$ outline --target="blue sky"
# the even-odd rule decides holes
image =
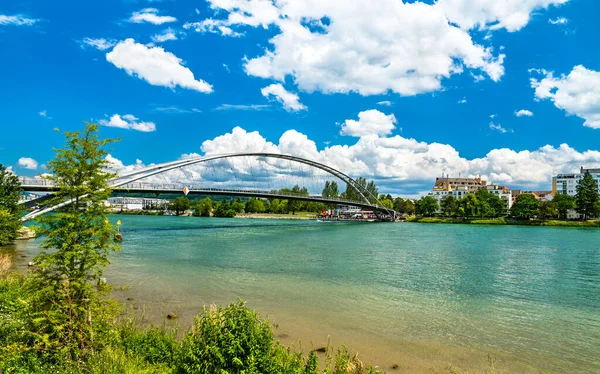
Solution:
[[[380,180],[386,191],[410,195],[425,191],[441,173],[477,175],[511,187],[549,188],[552,174],[577,170],[579,166],[600,166],[598,147],[600,131],[600,49],[595,48],[600,32],[597,17],[600,5],[590,0],[510,0],[505,2],[464,0],[414,1],[386,0],[358,0],[347,6],[336,0],[193,0],[109,0],[101,2],[26,0],[0,4],[0,84],[0,161],[24,176],[40,173],[64,138],[52,129],[71,130],[81,128],[84,120],[102,123],[102,135],[123,138],[110,154],[117,164],[156,163],[177,159],[183,154],[268,149],[316,159],[356,176],[362,175]]]

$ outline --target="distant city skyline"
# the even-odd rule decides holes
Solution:
[[[29,176],[44,172],[44,166],[53,156],[52,148],[63,145],[63,136],[54,130],[69,131],[83,128],[83,120],[100,123],[102,136],[123,138],[111,151],[110,160],[115,168],[165,162],[190,155],[251,151],[287,153],[324,163],[355,176],[375,179],[382,192],[406,196],[426,195],[437,176],[481,177],[491,183],[526,189],[551,189],[553,176],[600,166],[600,50],[592,47],[600,35],[595,16],[600,10],[600,4],[578,0],[493,1],[453,0],[425,1],[357,0],[352,7],[335,0],[230,1],[208,0],[112,0],[98,3],[66,0],[57,4],[33,0],[0,4],[0,46],[6,57],[0,61],[0,161],[18,174]]]

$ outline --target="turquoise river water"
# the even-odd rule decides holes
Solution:
[[[335,346],[346,344],[363,360],[393,372],[422,373],[447,373],[453,368],[464,372],[515,373],[600,373],[600,231],[568,228],[387,223],[372,224],[256,219],[227,219],[179,217],[114,216],[123,222],[123,250],[112,256],[112,263],[106,273],[109,282],[129,286],[128,290],[117,292],[120,299],[133,298],[128,303],[150,321],[164,323],[166,313],[178,313],[177,323],[186,329],[204,305],[229,303],[241,298],[277,325],[276,334],[283,343],[307,351],[330,343]],[[37,248],[34,240],[16,245],[22,256],[33,256]],[[396,363],[399,369],[389,370]]]

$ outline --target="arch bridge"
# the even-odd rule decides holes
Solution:
[[[110,188],[115,192],[164,194],[165,193],[181,193],[185,187],[190,194],[250,197],[295,200],[338,205],[348,205],[368,209],[394,217],[394,212],[383,205],[365,186],[341,171],[321,163],[303,158],[284,154],[257,152],[244,152],[192,157],[121,172],[114,178],[109,181]],[[41,205],[57,188],[49,179],[20,177],[23,191],[32,192],[48,192],[48,195],[26,202],[28,206]],[[348,190],[353,191],[352,196],[348,198],[323,196],[319,189],[332,178],[341,182],[340,187],[346,185]],[[24,222],[73,202],[69,200],[54,206],[44,207],[33,211],[21,218]],[[318,186],[307,194],[293,193],[289,188],[293,185],[304,187],[312,184]]]

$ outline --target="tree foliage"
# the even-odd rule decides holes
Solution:
[[[538,213],[539,218],[546,220],[547,219],[551,219],[556,218],[559,216],[558,209],[558,205],[555,200],[551,200],[549,201],[544,201],[540,202],[539,207],[539,215]]]
[[[440,205],[441,213],[446,216],[453,216],[457,214],[458,203],[457,199],[453,196],[451,195],[447,195],[440,203]]]
[[[325,185],[322,192],[322,197],[329,198],[338,198],[339,196],[339,189],[338,185],[336,181],[331,181],[333,182],[326,181]]]
[[[210,217],[211,211],[212,213],[213,204],[212,200],[208,197],[206,197],[198,201],[194,208],[194,216]]]
[[[55,205],[64,201],[73,202],[61,208],[54,213],[42,216],[39,220],[42,227],[46,228],[46,236],[41,245],[42,251],[34,260],[38,270],[34,273],[30,290],[34,297],[34,302],[39,308],[34,311],[34,322],[30,327],[36,335],[36,345],[40,352],[57,351],[67,356],[85,354],[102,343],[101,332],[109,327],[111,315],[102,297],[110,290],[102,279],[104,267],[109,264],[109,252],[120,249],[114,238],[114,226],[109,222],[104,202],[110,195],[109,180],[114,176],[107,171],[106,148],[114,139],[98,139],[98,125],[87,123],[84,132],[65,132],[67,142],[63,149],[57,149],[55,158],[48,163],[49,179],[59,188],[50,204]]]
[[[567,194],[557,193],[553,200],[555,202],[558,213],[560,219],[567,219],[567,214],[569,210],[576,208],[575,201],[574,197]]]
[[[597,182],[587,170],[582,179],[578,183],[576,187],[576,194],[575,198],[577,209],[583,220],[595,217],[599,214],[598,210],[600,199],[598,192]]]
[[[235,217],[236,215],[236,211],[231,207],[231,203],[227,201],[222,201],[216,204],[214,211],[214,217],[231,218]]]
[[[370,203],[375,203],[378,196],[378,188],[373,180],[367,182],[366,178],[360,177],[354,181],[361,187],[361,193]],[[360,197],[360,193],[351,185],[347,184],[346,189],[344,193],[344,198],[350,200],[356,201],[360,201],[364,200]],[[363,193],[362,191],[367,191]]]
[[[175,199],[171,205],[171,209],[175,211],[177,216],[181,215],[183,213],[187,210],[190,209],[191,205],[190,201],[187,197],[181,196]]]
[[[17,177],[0,163],[0,246],[8,244],[12,242],[17,238],[19,228],[21,227],[20,218],[19,218],[21,210],[19,206],[19,192],[21,191],[20,184]]]
[[[522,194],[517,196],[513,205],[511,208],[511,215],[516,218],[521,219],[529,219],[533,218],[539,214],[539,202],[534,195],[530,194]]]
[[[263,213],[266,209],[264,202],[260,199],[254,198],[249,200],[248,200],[245,205],[245,211],[248,213]]]
[[[428,217],[432,216],[436,213],[439,208],[438,200],[430,196],[425,196],[416,202],[415,207],[416,214]]]

